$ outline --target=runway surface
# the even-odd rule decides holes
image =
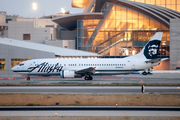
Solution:
[[[27,84],[31,83],[40,84],[54,84],[58,83],[67,84],[88,84],[122,84],[154,84],[176,84],[180,85],[180,74],[175,73],[169,74],[156,74],[158,73],[151,75],[146,75],[146,76],[138,74],[123,75],[113,76],[93,76],[93,80],[91,81],[85,81],[84,78],[73,78],[75,79],[69,78],[65,78],[67,79],[60,78],[60,76],[48,77],[32,77],[30,81],[27,81],[25,77],[13,78],[7,78],[9,77],[4,78],[0,77],[0,84]]]
[[[162,94],[160,93],[167,94],[180,94],[180,74],[156,74],[144,76],[134,74],[136,75],[130,75],[108,76],[95,76],[93,81],[86,81],[82,78],[72,79],[63,79],[59,77],[33,77],[29,82],[22,78],[0,78],[0,83],[11,84],[11,83],[18,84],[40,83],[44,84],[49,83],[51,84],[62,83],[66,84],[73,83],[83,84],[84,83],[92,85],[95,84],[101,84],[101,86],[0,86],[0,93],[40,93],[47,94],[45,93],[62,94],[142,94],[141,88],[143,84],[179,84],[176,86],[145,86],[145,94],[153,93]],[[119,107],[121,106],[115,107],[102,107],[98,108],[95,106],[88,106],[83,108],[75,107],[68,108],[58,107],[29,107],[0,107],[0,116],[8,116],[6,117],[15,116],[57,116],[106,116],[111,117],[121,116],[152,117],[169,117],[180,116],[180,107],[151,107],[153,106],[147,107]],[[117,84],[115,83],[136,84],[141,84],[138,86],[103,86],[103,84]]]
[[[154,106],[149,107],[145,106],[146,107],[136,107],[138,106],[132,107],[125,107],[127,106],[121,107],[113,107],[103,106],[105,107],[97,106],[92,106],[68,107],[67,106],[61,107],[51,107],[45,106],[47,107],[0,107],[0,116],[9,116],[7,117],[14,116],[56,116],[54,115],[61,116],[142,116],[149,116],[154,117],[156,116],[161,117],[180,116],[180,107],[152,107]]]
[[[141,88],[143,87],[139,86],[0,86],[0,93],[47,93],[64,94],[138,94],[142,93]],[[173,94],[180,94],[180,87],[176,86],[145,86],[145,93],[156,93]]]

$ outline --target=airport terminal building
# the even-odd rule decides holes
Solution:
[[[180,0],[72,0],[72,6],[79,8],[84,8],[84,12],[81,14],[76,14],[65,16],[60,17],[52,19],[55,22],[60,26],[64,28],[69,31],[77,31],[77,49],[92,52],[97,53],[107,58],[109,57],[114,58],[124,57],[132,55],[137,54],[151,37],[157,32],[164,32],[163,36],[160,51],[159,57],[169,57],[170,59],[164,62],[160,65],[158,69],[166,70],[170,69],[174,69],[180,66],[179,60],[180,60],[179,52],[179,48],[180,42],[179,43],[180,33],[179,35],[180,27]]]
[[[85,56],[108,58],[121,58],[137,54],[156,32],[164,32],[158,57],[163,58],[169,58],[169,60],[164,61],[158,66],[153,69],[159,70],[173,70],[180,66],[180,40],[180,0],[72,0],[72,7],[80,8],[84,8],[83,13],[62,15],[54,17],[54,16],[43,17],[44,21],[42,19],[24,20],[20,20],[8,21],[8,24],[1,25],[2,22],[0,20],[0,36],[3,32],[8,38],[24,41],[24,40],[34,42],[34,46],[39,43],[47,45],[43,46],[44,50],[33,47],[31,48],[26,48],[21,45],[17,45],[11,44],[12,39],[5,43],[1,38],[0,43],[1,48],[0,55],[0,73],[4,74],[4,71],[10,72],[13,62],[20,58],[23,59],[29,59],[50,57],[52,58],[56,57],[63,58],[69,55],[69,58]],[[59,47],[64,47],[72,49],[77,49],[77,54],[65,55],[60,52],[56,55],[56,52],[45,46],[48,45]],[[22,54],[15,55],[20,49]],[[22,44],[28,47],[28,42]],[[21,30],[22,27],[27,29]],[[32,26],[30,30],[28,26]],[[10,50],[14,50],[11,54]],[[4,48],[7,51],[3,52]],[[10,55],[8,58],[6,54]],[[6,47],[1,47],[5,45]],[[12,33],[16,32],[16,34]]]

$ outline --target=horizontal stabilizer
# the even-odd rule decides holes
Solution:
[[[163,61],[168,59],[170,58],[162,58],[161,61]]]
[[[162,61],[169,59],[170,58],[158,58],[156,59],[152,59],[144,62],[149,63],[154,63]]]
[[[161,58],[157,58],[159,59],[152,59],[148,61],[144,61],[147,63],[153,63],[161,61]]]

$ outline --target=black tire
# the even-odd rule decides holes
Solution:
[[[28,82],[30,79],[30,77],[27,77]]]
[[[84,80],[88,80],[88,76],[87,78],[85,75]]]
[[[93,80],[93,78],[94,77],[90,76],[90,80]]]
[[[141,74],[146,75],[147,75],[147,72],[144,72]]]

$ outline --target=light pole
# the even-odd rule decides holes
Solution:
[[[37,7],[37,3],[34,2],[32,5],[33,10],[35,10],[35,19],[36,17],[36,13]]]
[[[65,8],[61,8],[61,13],[65,14],[66,11]]]

